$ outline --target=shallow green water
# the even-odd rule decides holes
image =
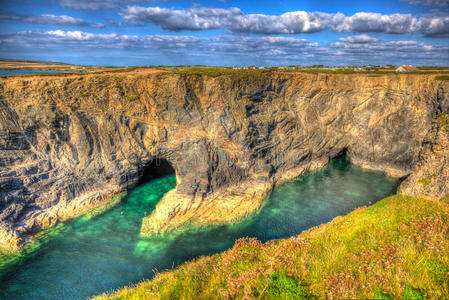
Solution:
[[[221,252],[231,247],[236,239],[247,236],[256,237],[263,241],[295,235],[306,229],[329,221],[336,216],[346,214],[357,207],[370,204],[385,197],[394,192],[397,186],[397,181],[378,172],[369,172],[349,164],[344,157],[332,161],[328,167],[298,178],[275,189],[266,201],[266,205],[256,214],[238,223],[185,232],[179,235],[166,235],[155,238],[146,239],[139,236],[139,231],[144,212],[150,213],[162,196],[175,185],[175,175],[156,180],[132,190],[122,203],[106,213],[93,219],[84,217],[60,226],[57,234],[35,252],[27,256],[0,280],[0,299],[82,299],[154,276],[153,269],[161,270],[170,268],[195,257]]]

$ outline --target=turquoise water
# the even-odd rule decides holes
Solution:
[[[0,76],[20,75],[38,74],[47,73],[58,73],[65,72],[62,70],[18,70],[4,69],[0,69]]]
[[[357,207],[371,204],[393,193],[397,186],[398,181],[378,172],[372,172],[350,165],[344,157],[332,161],[328,167],[298,178],[275,189],[265,202],[264,206],[259,212],[236,224],[211,227],[205,229],[188,231],[178,235],[167,235],[151,238],[143,238],[139,236],[140,225],[145,212],[149,213],[165,193],[175,186],[175,175],[155,180],[132,190],[121,204],[104,214],[92,219],[85,217],[67,223],[59,227],[59,232],[33,254],[26,257],[0,280],[0,299],[81,299],[137,282],[144,278],[152,278],[154,270],[169,269],[195,257],[221,252],[231,247],[236,239],[247,236],[256,237],[263,241],[295,235],[306,229],[329,221],[336,216],[346,214]]]

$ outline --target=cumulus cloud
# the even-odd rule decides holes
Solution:
[[[331,25],[332,30],[339,32],[372,32],[395,33],[407,33],[415,31],[417,28],[417,19],[409,14],[399,14],[383,15],[378,13],[360,12],[348,17],[341,17]]]
[[[417,17],[410,14],[385,14],[366,12],[360,12],[350,16],[346,16],[341,13],[332,14],[319,12],[308,12],[302,11],[288,12],[281,15],[245,14],[238,8],[221,9],[196,6],[189,9],[175,9],[155,7],[129,6],[120,12],[120,16],[124,19],[125,23],[144,25],[150,23],[170,31],[221,29],[227,29],[232,32],[239,33],[266,34],[284,34],[313,33],[322,31],[328,28],[336,32],[353,32],[368,33],[372,32],[398,34],[405,33],[420,32],[425,35],[434,37],[445,36],[448,30],[447,21],[448,15],[428,15]]]
[[[290,12],[277,16],[258,14],[250,14],[246,15],[238,8],[220,9],[197,6],[184,10],[179,10],[156,7],[129,6],[119,14],[127,23],[142,24],[149,23],[160,26],[164,29],[176,31],[187,30],[200,30],[226,28],[234,32],[243,33],[270,34],[309,33],[317,32],[326,29],[328,23],[331,15],[325,13],[300,11]]]
[[[439,14],[427,14],[421,17],[418,22],[419,31],[427,36],[434,37],[449,37],[449,15]]]
[[[226,22],[236,16],[243,15],[242,11],[237,8],[223,9],[202,7],[198,6],[185,10],[178,10],[156,7],[129,6],[119,14],[126,22],[135,23],[151,23],[160,26],[164,29],[176,31],[185,30],[196,30],[215,29],[223,27]]]
[[[274,16],[257,14],[241,15],[229,20],[226,25],[231,31],[236,32],[263,34],[283,34],[306,33],[312,33],[322,31],[326,28],[331,16],[331,15],[325,13],[315,12],[296,11],[286,13],[279,16]]]
[[[62,26],[85,26],[100,27],[104,27],[104,24],[86,22],[85,20],[65,15],[57,16],[59,15],[46,14],[35,16],[30,16],[0,15],[0,19],[14,21],[23,22],[33,24],[44,24]]]
[[[158,1],[156,0],[59,0],[59,4],[65,7],[77,9],[95,10],[100,9],[115,9],[120,7],[124,5],[129,5],[141,3],[148,3]]]

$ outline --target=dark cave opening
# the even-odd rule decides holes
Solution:
[[[170,162],[166,159],[159,157],[154,158],[143,168],[142,173],[139,179],[138,185],[146,183],[157,178],[165,177],[166,176],[175,174],[175,170]]]
[[[336,158],[347,157],[345,158],[349,160],[349,153],[348,148],[344,148],[339,152],[333,157],[332,158],[334,159]]]

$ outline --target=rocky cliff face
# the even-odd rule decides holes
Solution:
[[[410,175],[400,187],[402,193],[442,198],[449,194],[448,177],[449,164],[447,142],[449,132],[441,120],[449,110],[449,82],[435,80],[435,75],[369,75],[313,74],[270,72],[238,72],[214,76],[203,74],[182,74],[150,70],[140,70],[129,73],[87,75],[81,76],[8,78],[0,82],[0,243],[11,247],[19,245],[25,237],[62,219],[70,218],[107,201],[108,196],[134,186],[148,167],[159,166],[158,159],[169,162],[176,172],[178,185],[163,198],[151,216],[143,220],[142,233],[159,232],[192,222],[202,224],[232,221],[254,211],[273,186],[324,165],[333,157],[346,152],[353,163],[372,169],[382,170],[393,176],[404,177]],[[431,175],[429,183],[418,186],[420,180]]]

